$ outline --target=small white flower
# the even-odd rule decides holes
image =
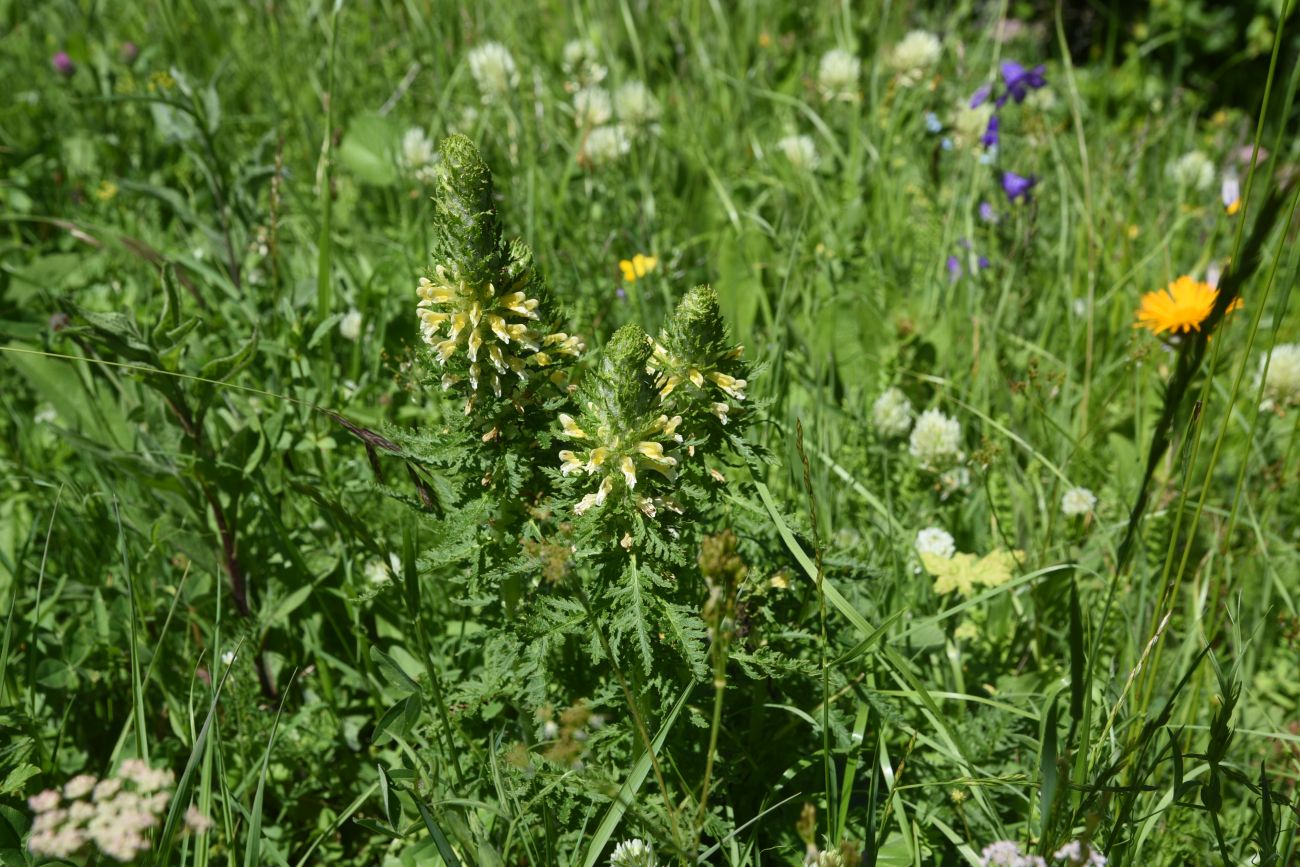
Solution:
[[[1089,489],[1082,487],[1076,487],[1068,490],[1063,494],[1061,502],[1061,512],[1068,517],[1074,517],[1090,514],[1097,504],[1097,497]]]
[[[403,167],[414,173],[429,165],[434,161],[436,153],[434,141],[427,136],[423,128],[416,126],[407,130],[403,137],[401,151],[401,159]]]
[[[904,435],[910,430],[915,411],[910,401],[900,389],[893,386],[881,394],[872,405],[872,424],[883,437],[899,437]]]
[[[348,311],[341,319],[339,323],[339,332],[342,337],[351,341],[355,341],[360,337],[363,318],[361,313],[354,308]]]
[[[1300,405],[1300,343],[1276,345],[1266,359],[1261,359],[1259,376],[1264,378],[1264,397],[1268,408]],[[1267,363],[1266,378],[1264,369]]]
[[[836,48],[826,52],[821,58],[818,69],[818,85],[824,99],[831,100],[853,101],[859,98],[859,82],[861,70],[861,60],[850,51]]]
[[[893,49],[889,57],[889,65],[898,75],[899,84],[908,87],[918,84],[937,63],[942,51],[941,41],[934,34],[920,30],[913,30],[907,34]]]
[[[1108,861],[1105,855],[1088,845],[1078,840],[1074,840],[1065,844],[1053,854],[1053,860],[1064,863],[1070,867],[1106,867]]]
[[[1200,192],[1206,191],[1212,186],[1215,175],[1215,168],[1207,156],[1199,150],[1192,150],[1179,158],[1169,165],[1167,171],[1170,177],[1179,185]]]
[[[573,103],[575,124],[580,130],[599,126],[609,121],[612,116],[611,100],[607,91],[602,88],[593,86],[581,89],[575,93]]]
[[[810,135],[791,135],[781,139],[776,143],[776,147],[795,168],[808,171],[813,171],[819,166],[820,160],[814,140]]]
[[[925,467],[932,468],[960,459],[962,434],[960,424],[937,409],[924,411],[917,420],[911,435],[909,445],[909,453]]]
[[[922,555],[929,554],[945,558],[950,558],[956,553],[955,541],[951,534],[941,528],[935,527],[928,527],[918,532],[914,544],[917,553]]]
[[[228,667],[232,666],[236,658],[234,651],[225,651],[220,658],[223,666]]]
[[[634,838],[620,843],[615,847],[609,862],[610,867],[654,867],[656,862],[651,847],[643,840]]]
[[[631,143],[624,126],[619,124],[598,127],[592,130],[587,138],[585,152],[592,166],[600,167],[611,164],[629,152]]]
[[[969,468],[962,466],[957,466],[944,471],[939,477],[940,499],[945,501],[954,494],[969,487],[971,479]]]
[[[634,128],[646,127],[660,116],[660,107],[654,96],[643,82],[634,80],[623,84],[616,89],[613,98],[614,111],[622,123]]]
[[[39,407],[33,417],[34,421],[39,424],[45,423],[52,424],[58,420],[58,414],[52,404],[46,403],[42,403]]]
[[[599,61],[598,49],[590,40],[575,39],[566,43],[563,50],[562,66],[566,75],[570,78],[575,88],[596,85],[606,77],[607,69]]]
[[[1044,867],[1045,861],[1041,857],[1024,853],[1018,843],[1014,841],[999,841],[984,848],[981,854],[981,864],[985,867]]]
[[[471,72],[485,103],[506,95],[518,85],[519,76],[516,64],[509,50],[499,42],[492,41],[483,44],[470,51],[468,57]]]

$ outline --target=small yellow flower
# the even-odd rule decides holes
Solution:
[[[657,265],[657,257],[637,253],[631,260],[626,259],[620,260],[619,264],[624,280],[631,283],[655,270]]]
[[[1218,295],[1218,290],[1207,283],[1198,281],[1184,274],[1164,289],[1144,294],[1141,301],[1134,327],[1146,328],[1157,334],[1169,331],[1175,333],[1197,331],[1211,312]],[[1229,308],[1229,313],[1241,307],[1241,299],[1237,299]]]
[[[98,200],[105,203],[112,201],[116,196],[119,190],[118,186],[112,181],[105,179],[99,185],[94,194]]]
[[[1241,210],[1241,203],[1240,199],[1235,199],[1225,207],[1226,212],[1228,216],[1234,216]]]
[[[1132,240],[1137,238],[1140,232],[1139,227],[1135,224],[1130,224],[1127,228],[1126,234],[1129,239]]]
[[[765,30],[758,35],[758,44],[760,48],[767,48],[771,46],[773,42],[771,35]]]

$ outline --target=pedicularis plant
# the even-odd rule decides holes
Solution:
[[[753,412],[745,399],[748,371],[741,347],[730,341],[714,290],[702,285],[688,291],[656,339],[634,324],[619,329],[601,351],[587,352],[583,340],[562,330],[562,315],[525,243],[505,240],[494,202],[492,174],[469,139],[454,135],[442,143],[435,199],[433,262],[417,286],[422,367],[441,422],[427,430],[394,434],[420,469],[422,498],[407,500],[429,520],[420,573],[470,610],[478,627],[462,645],[460,679],[451,695],[458,727],[511,721],[514,765],[529,770],[538,749],[548,758],[573,762],[583,750],[554,750],[556,744],[586,731],[554,722],[552,707],[588,708],[607,705],[620,716],[630,710],[627,727],[611,726],[607,739],[630,738],[635,753],[650,731],[636,709],[653,696],[668,698],[709,673],[709,635],[717,641],[725,613],[734,614],[736,586],[721,591],[705,574],[717,564],[704,540],[725,524],[727,496],[755,453],[743,436]]]

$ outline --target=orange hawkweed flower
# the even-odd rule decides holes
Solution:
[[[1137,312],[1137,321],[1133,327],[1147,328],[1155,334],[1198,331],[1211,312],[1218,296],[1218,289],[1184,274],[1164,289],[1144,294]],[[1236,299],[1227,312],[1239,309],[1242,305],[1241,299]]]

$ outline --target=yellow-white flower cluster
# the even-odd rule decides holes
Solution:
[[[474,392],[484,384],[498,397],[502,396],[503,377],[512,374],[522,382],[527,380],[529,368],[546,368],[560,356],[576,357],[585,349],[580,338],[563,332],[543,333],[537,330],[539,299],[527,295],[522,281],[500,293],[494,283],[475,284],[465,280],[453,269],[439,264],[434,270],[434,278],[421,277],[417,290],[420,300],[417,306],[423,340],[433,348],[440,363],[444,365],[459,352],[464,352],[469,363],[467,378]],[[446,390],[463,378],[449,371],[441,379]]]
[[[682,441],[682,436],[677,431],[682,421],[681,416],[670,417],[662,415],[634,438],[623,438],[609,424],[602,424],[590,432],[582,428],[573,417],[563,413],[559,415],[563,436],[574,443],[575,448],[559,451],[563,475],[582,472],[589,476],[603,476],[597,491],[585,495],[574,508],[575,513],[580,515],[592,507],[601,505],[618,484],[625,484],[630,492],[636,490],[639,472],[654,471],[669,481],[676,480],[677,457],[667,453],[666,448]],[[654,517],[660,507],[676,508],[673,502],[664,498],[641,496],[637,498],[638,508],[649,517]],[[592,412],[598,413],[597,406],[588,405]]]
[[[706,382],[711,383],[725,395],[739,402],[744,402],[747,380],[716,370],[703,370],[697,367],[682,365],[660,342],[656,341],[650,363],[650,371],[660,374],[659,385],[660,398],[666,399],[684,382],[689,382],[699,389],[705,389]],[[710,403],[710,410],[725,426],[732,406],[724,401],[715,401]],[[743,346],[738,345],[725,353],[719,361],[727,361],[739,359],[743,353]]]

